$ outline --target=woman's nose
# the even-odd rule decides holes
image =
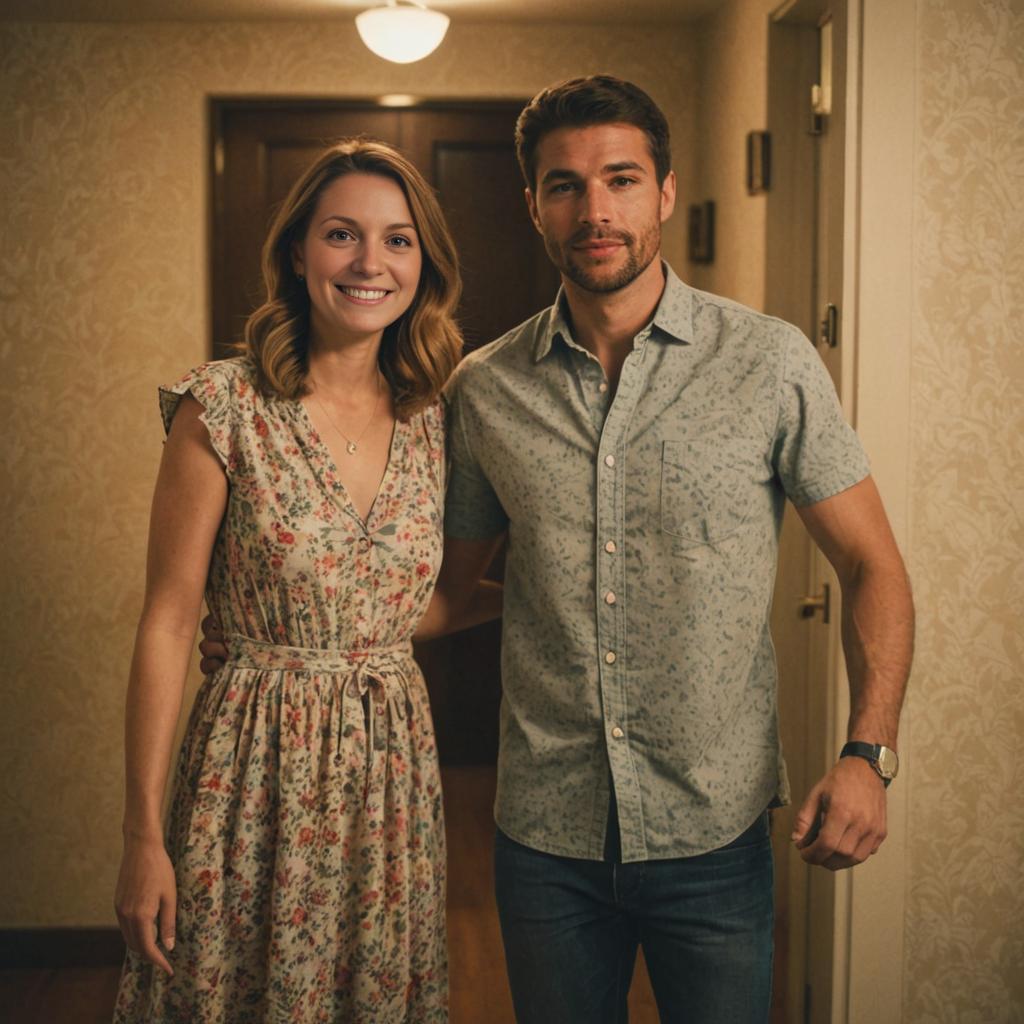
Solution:
[[[353,262],[353,269],[358,273],[368,276],[373,276],[379,274],[383,271],[383,254],[379,245],[373,242],[364,242]]]

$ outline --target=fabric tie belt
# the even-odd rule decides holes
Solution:
[[[410,641],[387,647],[380,646],[346,651],[336,649],[302,648],[259,641],[240,634],[231,634],[225,639],[229,652],[226,667],[315,674],[342,675],[349,677],[341,693],[361,700],[364,706],[367,738],[367,772],[372,768],[373,751],[386,749],[388,737],[375,728],[375,718],[382,716],[389,705],[394,718],[405,719],[412,709],[409,694],[409,667],[412,662],[412,646]],[[341,742],[344,729],[343,702],[339,699],[338,744],[334,762],[341,762]]]

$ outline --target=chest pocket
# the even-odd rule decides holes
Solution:
[[[763,454],[754,438],[729,433],[720,420],[692,424],[695,433],[691,437],[663,441],[661,492],[661,529],[687,546],[711,544],[724,539],[739,530],[750,515],[763,465]]]

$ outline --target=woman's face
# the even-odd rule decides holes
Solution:
[[[411,305],[419,283],[422,264],[422,250],[405,195],[397,183],[386,177],[357,171],[336,179],[324,190],[313,213],[304,239],[293,248],[293,266],[297,274],[304,275],[311,303],[310,322],[312,342],[333,344],[379,339],[384,329],[399,318]]]

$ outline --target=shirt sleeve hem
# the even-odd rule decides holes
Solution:
[[[809,506],[836,495],[860,483],[870,475],[870,469],[865,465],[857,469],[856,473],[837,474],[802,486],[799,491],[788,496],[794,506],[798,508]]]

